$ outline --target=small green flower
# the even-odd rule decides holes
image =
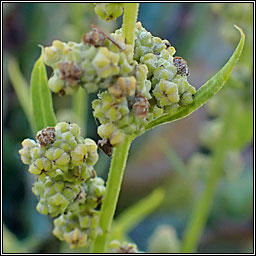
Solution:
[[[119,73],[120,69],[118,65],[119,60],[120,56],[117,54],[108,50],[109,49],[105,47],[101,47],[97,53],[94,59],[93,58],[92,64],[94,67],[96,71],[98,76],[102,78],[106,78],[113,75],[117,75]]]
[[[111,93],[107,92],[102,92],[104,93],[99,94],[99,99],[95,100],[92,104],[94,111],[93,113],[94,117],[98,118],[100,122],[100,123],[104,124],[110,122],[114,122],[118,120],[129,113],[128,103],[126,98],[123,97],[119,98],[114,97]]]
[[[111,144],[111,145],[115,146],[122,142],[124,138],[124,132],[116,127],[113,123],[106,123],[108,124],[103,124],[98,127],[98,133],[101,138],[108,140]]]
[[[113,20],[114,20],[120,16],[122,15],[123,11],[123,4],[121,3],[96,3],[94,8],[95,12],[100,18],[108,21]]]
[[[50,177],[46,177],[40,178],[33,184],[32,190],[35,195],[39,197],[39,201],[37,207],[38,212],[42,214],[48,214],[54,217],[64,212],[72,201],[76,198],[80,190],[79,185],[75,185],[71,183],[62,181],[61,180],[57,181],[52,180]]]
[[[96,235],[99,231],[98,224],[98,217],[99,213],[93,210],[89,211],[86,210],[79,213],[70,212],[66,214],[63,214],[54,220],[54,226],[53,233],[57,238],[70,244],[70,248],[85,247],[89,245],[92,240]]]
[[[156,86],[153,92],[154,95],[157,100],[159,106],[162,107],[170,105],[173,103],[175,103],[179,102],[180,98],[178,92],[178,87],[176,83],[170,82],[166,80],[161,80]]]
[[[103,197],[105,193],[106,187],[105,189],[105,184],[104,180],[98,177],[94,177],[96,178],[88,179],[84,184],[84,190],[85,190],[87,194],[86,203],[86,207],[93,208],[95,209],[101,202]]]

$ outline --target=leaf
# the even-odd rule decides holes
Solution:
[[[31,98],[32,102],[33,116],[35,124],[37,130],[40,130],[45,127],[50,126],[54,126],[56,123],[56,119],[53,108],[51,93],[48,87],[48,82],[46,70],[45,66],[42,59],[42,54],[36,62],[33,68],[31,78]]]
[[[34,130],[33,118],[32,114],[32,110],[29,98],[30,98],[29,91],[29,86],[27,82],[23,76],[20,70],[17,62],[15,58],[11,58],[8,63],[8,71],[11,82],[14,88],[19,101],[22,108],[30,124],[32,130]]]
[[[245,38],[243,31],[239,27],[235,26],[235,28],[239,30],[241,38],[237,47],[235,51],[227,63],[223,66],[221,70],[217,73],[209,80],[202,86],[200,88],[195,94],[193,103],[189,105],[184,107],[180,107],[178,111],[174,114],[167,114],[152,121],[146,127],[146,131],[156,126],[183,118],[187,116],[199,108],[204,104],[212,97],[223,87],[225,83],[229,78],[235,65],[239,59],[243,49]]]
[[[163,189],[159,188],[157,188],[149,195],[142,199],[137,203],[126,210],[116,219],[115,223],[114,228],[110,237],[112,237],[109,239],[117,239],[117,238],[121,239],[130,231],[155,210],[163,201],[165,193]]]
[[[30,236],[24,240],[20,241],[17,238],[5,225],[4,223],[3,226],[3,252],[6,253],[24,253],[28,254],[34,251],[36,247],[37,247],[40,245],[41,241],[42,240],[37,237],[33,236]]]

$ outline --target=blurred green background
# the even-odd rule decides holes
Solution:
[[[228,119],[232,121],[231,129],[224,142],[228,144],[222,165],[222,171],[207,224],[199,244],[198,252],[211,253],[233,253],[252,252],[253,244],[253,27],[253,3],[228,3],[224,4],[196,3],[141,3],[138,19],[153,35],[168,39],[176,49],[176,54],[187,60],[191,73],[188,79],[191,84],[198,88],[226,62],[232,53],[239,39],[239,33],[234,29],[233,24],[240,26],[246,34],[246,45],[240,60],[225,87],[212,101],[189,117],[179,121],[159,127],[136,139],[131,149],[126,170],[116,216],[158,187],[163,187],[166,192],[164,200],[157,209],[130,231],[128,235],[130,240],[136,243],[141,251],[154,252],[175,252],[175,248],[167,248],[165,243],[161,249],[154,245],[159,232],[168,240],[168,236],[173,241],[177,238],[176,245],[182,238],[194,205],[203,193],[212,163],[215,159],[216,143],[220,134],[220,128]],[[3,3],[3,47],[4,51],[3,62],[3,209],[4,233],[4,252],[26,252],[43,253],[66,252],[70,249],[52,235],[52,220],[47,216],[40,215],[35,209],[37,201],[31,190],[34,177],[27,172],[27,167],[20,161],[18,153],[21,141],[33,135],[9,77],[15,76],[14,70],[10,69],[8,75],[8,61],[14,57],[25,79],[29,83],[32,66],[41,53],[38,45],[50,45],[55,38],[64,41],[79,41],[83,33],[88,32],[92,23],[97,24],[106,31],[111,32],[122,25],[122,17],[110,23],[100,20],[93,11],[93,4],[49,3]],[[54,105],[59,120],[77,120],[71,110],[72,98],[53,95]],[[82,124],[88,137],[98,140],[96,129],[97,125],[92,115],[90,102],[97,96],[90,93],[87,105],[86,124]],[[106,180],[110,159],[100,151],[100,160],[96,166],[97,174]],[[163,227],[174,232],[175,239],[169,233],[165,234]]]

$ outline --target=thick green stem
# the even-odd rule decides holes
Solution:
[[[124,7],[123,24],[122,26],[123,30],[123,34],[125,38],[126,42],[126,44],[132,45],[134,49],[135,33],[135,28],[138,14],[139,4],[137,3],[124,3]]]
[[[123,143],[114,149],[114,152],[112,158],[109,174],[106,186],[106,192],[104,197],[100,214],[100,218],[99,223],[102,230],[102,234],[97,236],[94,242],[92,249],[92,253],[104,253],[105,251],[108,234],[109,234],[117,203],[122,182],[124,170],[125,168],[129,150],[132,141],[134,137],[130,136],[126,136]]]
[[[181,252],[184,253],[194,253],[197,249],[200,238],[206,224],[216,189],[220,179],[224,160],[229,142],[229,131],[232,127],[232,122],[234,114],[232,106],[230,106],[229,111],[227,111],[225,120],[223,124],[222,130],[215,147],[213,153],[213,157],[210,168],[210,175],[207,182],[205,190],[202,197],[198,202],[193,212],[190,220],[184,235],[183,244]]]

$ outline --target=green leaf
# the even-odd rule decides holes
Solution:
[[[36,247],[37,247],[40,245],[41,241],[38,237],[30,236],[24,240],[20,241],[17,238],[5,225],[4,223],[3,225],[3,252],[6,253],[30,253],[34,251]]]
[[[146,126],[146,131],[156,126],[183,118],[187,116],[199,108],[204,104],[220,90],[224,85],[229,78],[235,65],[239,59],[243,49],[245,38],[243,31],[239,27],[235,26],[235,28],[239,30],[241,37],[240,41],[235,51],[227,63],[223,66],[221,70],[217,73],[209,80],[196,92],[193,103],[187,106],[179,108],[178,112],[172,115],[168,114],[162,116],[151,122]]]
[[[129,231],[130,231],[135,227],[143,220],[148,216],[162,203],[164,198],[165,192],[162,188],[157,188],[149,195],[142,199],[137,203],[126,210],[116,219],[113,231],[112,231],[110,239],[120,239],[122,240]]]
[[[48,87],[48,80],[45,66],[42,59],[42,54],[36,62],[33,68],[31,78],[31,95],[33,114],[35,125],[37,130],[40,130],[45,127],[50,126],[54,126],[56,123],[56,119],[53,108],[51,93]]]
[[[33,121],[32,110],[29,98],[30,98],[29,91],[29,86],[27,82],[23,76],[20,70],[17,62],[15,58],[12,57],[9,61],[8,64],[8,71],[11,82],[14,88],[19,101],[22,108],[30,124],[32,130],[34,130],[34,125]]]

